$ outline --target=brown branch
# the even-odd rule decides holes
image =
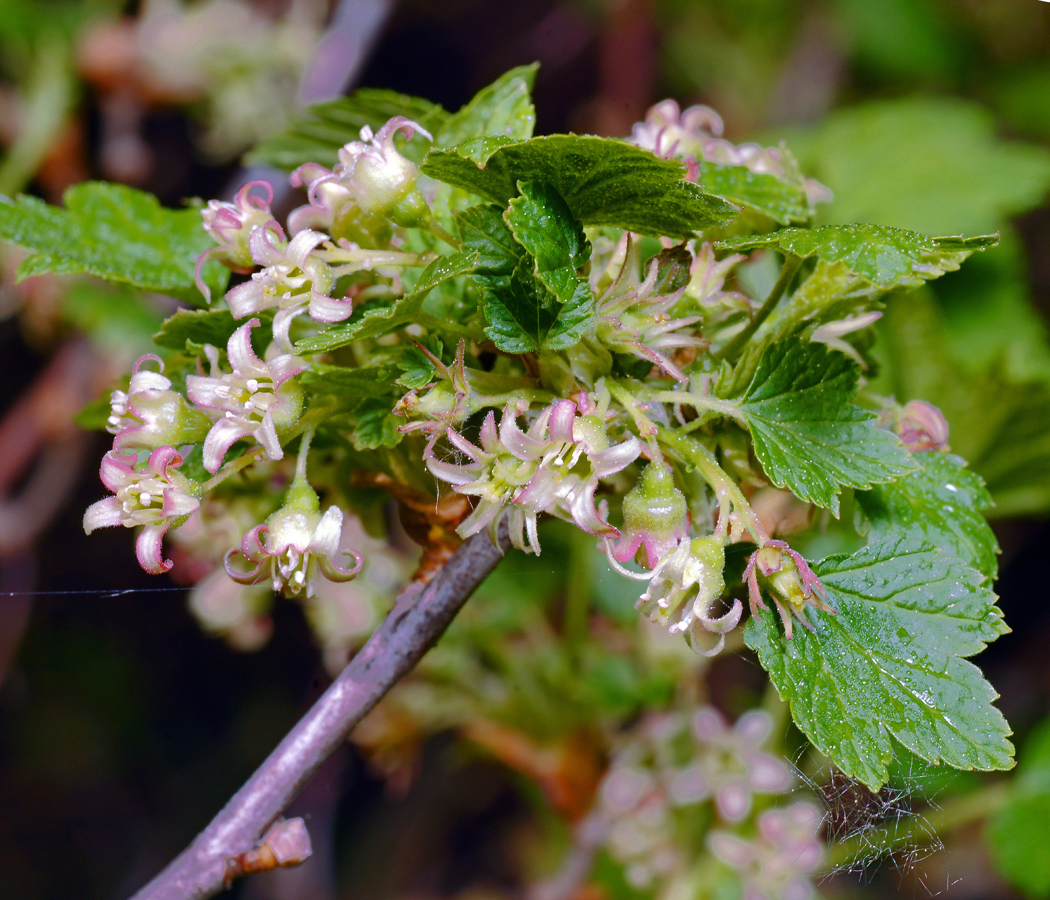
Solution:
[[[427,586],[412,585],[401,594],[390,614],[342,673],[193,843],[162,872],[134,896],[133,900],[197,900],[213,896],[224,887],[228,861],[257,847],[261,835],[273,823],[314,772],[345,739],[352,729],[415,664],[440,636],[473,591],[500,560],[510,543],[505,522],[496,547],[485,532],[471,537],[455,553]]]

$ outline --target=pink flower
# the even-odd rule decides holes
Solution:
[[[357,576],[362,566],[362,557],[353,551],[340,551],[339,547],[344,513],[333,505],[321,516],[317,495],[303,479],[296,478],[289,490],[285,505],[264,522],[244,535],[241,550],[232,550],[226,555],[225,568],[230,577],[242,584],[257,584],[268,579],[272,581],[273,589],[294,597],[305,592],[306,599],[315,596],[318,569],[330,581],[345,582]],[[340,553],[353,559],[353,566],[347,570],[334,561]]]
[[[597,335],[600,341],[612,350],[632,354],[653,363],[674,379],[685,382],[687,378],[665,352],[685,348],[698,348],[704,346],[705,340],[684,330],[700,321],[700,315],[673,319],[669,311],[678,303],[682,290],[667,296],[653,295],[660,263],[653,259],[646,280],[635,288],[623,289],[618,279],[600,300],[598,310]]]
[[[419,172],[414,164],[399,153],[394,144],[394,137],[401,130],[410,140],[416,131],[432,141],[432,136],[418,124],[402,116],[391,118],[375,135],[367,125],[361,131],[361,141],[347,143],[339,152],[339,162],[331,173],[318,164],[306,164],[291,174],[293,186],[307,185],[309,204],[294,211],[289,217],[289,226],[293,233],[306,228],[320,228],[335,235],[354,238],[372,236],[382,229],[381,220],[388,219],[407,228],[421,224],[430,217],[430,209],[415,187]]]
[[[210,426],[210,421],[201,413],[189,407],[182,395],[170,390],[171,381],[162,374],[163,364],[157,355],[142,356],[135,364],[127,393],[117,389],[110,394],[111,414],[107,420],[107,431],[115,435],[114,445],[115,449],[138,448],[155,449],[162,446],[195,443],[203,439]],[[156,361],[162,372],[156,372],[142,367],[146,361]]]
[[[176,527],[200,506],[201,486],[175,471],[182,463],[182,458],[174,448],[167,446],[153,450],[143,470],[135,470],[139,456],[111,450],[103,458],[100,470],[101,481],[115,496],[98,501],[86,510],[83,521],[85,533],[89,534],[98,528],[122,525],[127,527],[144,526],[136,541],[136,555],[141,566],[150,574],[159,574],[171,568],[172,562],[163,560],[161,550],[163,535],[172,527]]]
[[[644,546],[648,565],[651,570],[665,557],[675,550],[688,531],[688,512],[684,495],[675,487],[673,473],[664,463],[656,461],[646,466],[637,485],[623,497],[624,522],[619,540],[612,551],[613,557],[622,564],[634,559],[640,548]]]
[[[526,434],[517,424],[518,410],[506,406],[498,431],[491,412],[482,425],[479,448],[448,427],[446,434],[451,444],[473,461],[460,465],[438,461],[431,453],[425,460],[433,475],[452,484],[458,493],[480,498],[472,514],[457,529],[464,538],[487,527],[493,536],[504,514],[509,511],[512,543],[520,549],[540,553],[537,526],[538,515],[545,512],[571,522],[590,534],[616,534],[616,530],[603,519],[595,505],[595,494],[600,480],[620,471],[640,456],[642,445],[634,436],[610,447],[603,420],[597,415],[578,416],[575,401],[562,399],[543,409]]]
[[[352,314],[351,299],[335,299],[329,296],[336,280],[328,264],[315,254],[316,247],[327,239],[327,235],[311,230],[300,231],[289,244],[276,221],[253,231],[249,242],[253,262],[266,268],[253,274],[250,280],[231,289],[226,296],[231,311],[237,320],[273,307],[278,309],[273,322],[274,337],[280,347],[290,351],[289,327],[293,318],[306,310],[315,321],[334,322],[345,320]]]
[[[829,613],[835,611],[825,603],[826,592],[823,586],[804,558],[782,540],[768,540],[752,554],[744,573],[744,578],[747,582],[752,615],[757,617],[757,610],[767,608],[762,600],[759,582],[760,577],[771,596],[784,625],[786,637],[792,639],[792,614],[798,617],[804,626],[812,630],[812,626],[804,614],[807,603]]]
[[[784,808],[767,810],[758,817],[758,834],[750,840],[728,832],[715,830],[708,834],[708,846],[713,854],[739,873],[743,886],[742,900],[809,900],[816,894],[809,876],[819,867],[823,852],[823,845],[817,834],[823,821],[823,814],[814,804],[798,801]]]
[[[270,459],[279,460],[284,456],[278,432],[291,430],[298,421],[303,401],[302,391],[292,378],[306,367],[304,360],[291,354],[280,354],[266,363],[259,359],[251,348],[250,330],[260,324],[258,319],[253,319],[235,331],[228,341],[227,354],[234,372],[217,377],[187,376],[187,393],[190,400],[198,406],[218,411],[221,415],[208,432],[203,449],[204,466],[208,472],[216,472],[232,444],[239,439],[252,436],[264,447]]]
[[[907,448],[912,452],[943,450],[947,449],[949,433],[949,426],[944,416],[938,408],[927,402],[919,400],[912,400],[905,404],[901,409],[897,418],[895,430]]]
[[[217,259],[235,272],[246,273],[255,265],[249,245],[251,236],[256,229],[264,227],[271,223],[276,226],[269,205],[274,197],[271,185],[264,181],[254,181],[246,184],[239,190],[233,203],[213,199],[201,210],[204,230],[220,245],[203,252],[198,259],[195,274],[197,286],[210,303],[210,291],[201,278],[201,270],[207,259]],[[252,194],[251,190],[259,186],[266,192],[266,200]]]

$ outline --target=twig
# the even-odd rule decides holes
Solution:
[[[417,662],[447,627],[471,593],[499,561],[510,543],[505,522],[499,533],[499,546],[494,545],[485,532],[471,537],[456,552],[424,589],[416,585],[403,591],[391,613],[337,679],[191,845],[162,872],[134,896],[133,900],[197,900],[212,896],[224,887],[228,859],[250,851],[314,772],[345,739],[352,729]]]

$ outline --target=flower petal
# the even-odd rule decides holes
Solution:
[[[146,525],[140,533],[136,541],[136,556],[143,569],[151,574],[160,574],[172,568],[173,564],[170,560],[166,561],[162,558],[161,552],[163,537],[168,528],[168,522],[161,524]]]

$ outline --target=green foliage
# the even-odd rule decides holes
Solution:
[[[307,354],[331,351],[363,339],[379,337],[410,322],[420,309],[425,298],[435,287],[451,279],[474,271],[477,263],[475,255],[468,253],[454,253],[435,260],[423,270],[413,290],[392,302],[381,301],[358,306],[347,320],[317,335],[299,340],[295,346],[296,353]]]
[[[768,609],[750,622],[744,636],[790,708],[795,722],[815,746],[847,774],[875,790],[887,782],[895,740],[926,761],[970,769],[1004,769],[1012,765],[1008,725],[992,704],[996,694],[977,668],[966,660],[1006,630],[985,577],[959,560],[910,535],[890,535],[852,554],[828,557],[813,568],[824,585],[833,614],[807,609],[813,629],[796,628],[792,641],[785,640],[773,612]]]
[[[980,477],[966,468],[965,460],[952,454],[933,451],[916,454],[914,459],[922,467],[905,474],[893,483],[878,486],[869,491],[859,491],[855,496],[858,529],[877,538],[897,534],[913,535],[960,558],[992,580],[997,576],[998,543],[983,514],[992,504],[992,500]]]
[[[1025,741],[1016,773],[1010,784],[1008,802],[991,821],[988,836],[994,863],[1001,874],[1018,890],[1029,898],[1050,898],[1050,854],[1046,851],[1050,843],[1050,722],[1045,720]]]
[[[162,208],[154,196],[123,185],[87,181],[65,191],[63,210],[31,196],[21,196],[15,201],[0,197],[0,237],[30,251],[18,267],[18,278],[22,279],[49,272],[57,274],[91,274],[101,279],[172,296],[200,305],[204,300],[195,286],[194,267],[200,254],[215,245],[202,227],[198,209],[172,210]],[[214,295],[223,293],[230,272],[216,262],[204,266],[204,279]]]
[[[481,91],[459,111],[453,114],[426,100],[385,90],[361,88],[351,96],[313,105],[302,115],[293,119],[286,130],[257,146],[247,158],[250,163],[271,165],[290,171],[307,162],[317,162],[330,169],[337,163],[339,149],[348,142],[360,140],[360,129],[366,125],[375,132],[391,117],[403,116],[418,123],[434,135],[434,147],[452,146],[473,138],[498,135],[515,139],[526,139],[532,136],[535,119],[530,93],[535,76],[536,65],[513,68]],[[415,163],[420,162],[429,145],[425,140],[415,139],[401,144],[400,151]]]
[[[700,168],[698,184],[705,190],[768,218],[779,225],[792,225],[807,223],[813,217],[813,210],[803,189],[767,173],[757,173],[744,166],[723,165],[714,163],[703,163]]]
[[[362,401],[355,411],[355,423],[349,434],[350,440],[356,450],[372,450],[382,447],[394,447],[401,441],[403,436],[398,429],[400,425],[404,424],[404,420],[392,415],[389,402],[378,398],[370,398]]]
[[[971,253],[995,245],[999,235],[988,235],[968,238],[958,237],[930,237],[902,229],[877,225],[845,225],[808,228],[785,228],[770,234],[723,240],[718,245],[723,249],[735,252],[773,246],[783,253],[805,259],[814,257],[827,263],[843,263],[849,271],[861,277],[872,286],[886,290],[898,287],[914,287],[958,268]]]
[[[200,310],[180,310],[160,324],[160,330],[153,335],[153,341],[157,346],[178,351],[185,351],[188,343],[200,346],[207,344],[223,349],[239,324],[228,309]]]
[[[793,135],[789,140],[804,170],[834,190],[835,202],[821,207],[820,220],[829,223],[867,222],[911,229],[928,234],[987,233],[997,230],[1003,219],[1039,204],[1050,187],[1050,151],[1038,146],[998,140],[993,119],[984,109],[965,101],[950,99],[911,98],[865,104],[835,113],[810,133]]]
[[[897,478],[913,465],[899,441],[891,434],[875,427],[874,415],[854,405],[860,369],[853,360],[818,343],[794,338],[772,345],[762,356],[756,373],[739,406],[751,431],[755,452],[768,478],[779,487],[788,487],[797,497],[830,509],[837,515],[839,506],[838,493],[842,486],[865,488]]]
[[[733,219],[739,208],[682,179],[686,168],[677,161],[661,159],[640,148],[615,139],[570,135],[556,135],[523,141],[489,140],[461,145],[451,150],[431,150],[421,166],[423,173],[504,206],[518,194],[518,181],[549,181],[565,201],[572,212],[584,225],[605,225],[627,229],[641,234],[682,236]]]

